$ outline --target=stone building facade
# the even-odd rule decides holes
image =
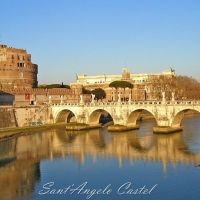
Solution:
[[[102,88],[106,93],[106,98],[102,100],[105,101],[118,101],[119,97],[122,101],[128,101],[130,97],[132,101],[140,101],[145,99],[145,89],[144,84],[138,83],[136,84],[132,78],[130,72],[128,68],[123,68],[122,70],[122,74],[120,75],[100,75],[96,76],[78,75],[77,77],[77,81],[74,83],[69,84],[72,86],[75,85],[83,85],[84,88],[91,91],[97,88]],[[109,87],[109,84],[114,81],[125,81],[129,82],[133,84],[133,88],[132,89],[128,88],[120,88],[116,89],[111,87]]]
[[[0,44],[0,105],[28,106],[29,105],[41,105],[47,103],[66,103],[79,102],[82,91],[82,85],[75,85],[70,88],[72,89],[62,88],[55,88],[49,89],[37,88],[38,84],[37,78],[38,70],[38,65],[31,63],[31,55],[27,54],[27,50],[8,47],[6,45]],[[83,96],[85,101],[88,101],[88,95]]]
[[[119,80],[130,80],[135,84],[139,84],[143,83],[147,80],[149,76],[158,76],[162,75],[166,76],[175,75],[175,72],[171,70],[166,70],[160,73],[147,73],[135,74],[131,74],[129,69],[127,68],[123,68],[122,71],[122,73],[117,75],[105,75],[107,74],[93,76],[83,75],[84,74],[77,75],[77,79],[75,83],[73,84],[81,84],[84,86],[95,84],[107,83],[108,84],[114,81]]]
[[[131,74],[129,69],[127,68],[123,68],[121,74],[119,75],[107,75],[103,74],[103,75],[90,76],[84,75],[77,75],[77,79],[76,82],[70,84],[71,86],[76,85],[83,85],[84,88],[91,91],[92,90],[97,88],[101,88],[106,92],[106,96],[105,101],[117,101],[119,97],[123,101],[127,101],[130,97],[132,101],[137,101],[152,100],[151,95],[152,97],[150,88],[148,88],[146,83],[148,80],[149,76],[153,76],[158,77],[162,75],[167,76],[173,76],[175,75],[174,71],[170,70],[163,71],[162,73],[153,73],[135,74]],[[125,88],[126,89],[120,88],[117,89],[109,87],[109,84],[114,81],[125,81],[129,82],[133,84],[133,89]]]
[[[26,53],[28,52],[27,51],[23,49],[19,49],[10,47],[7,47],[7,45],[0,44],[0,88],[2,89],[6,89],[11,88],[9,89],[20,88],[32,88],[37,87],[38,81],[37,82],[38,67],[37,65],[32,63],[31,60],[31,55]]]
[[[80,96],[82,93],[82,87],[83,86],[80,85],[76,86],[72,86],[71,89],[63,88],[41,89],[43,88],[24,88],[6,89],[0,90],[0,105],[10,105],[18,106],[39,105],[52,103],[53,104],[68,103],[79,102],[80,98]],[[83,98],[85,102],[89,101],[88,96],[89,95],[84,95]]]

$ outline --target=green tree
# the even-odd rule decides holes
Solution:
[[[49,89],[54,88],[66,88],[70,89],[70,86],[68,85],[64,85],[62,81],[62,84],[53,84],[42,86],[39,87],[41,88],[45,88]]]
[[[127,88],[131,88],[132,89],[133,88],[133,84],[129,83],[131,82],[123,81],[114,81],[110,83],[109,86],[110,87],[114,87],[116,89],[121,88],[125,88],[123,89]]]
[[[51,85],[47,85],[44,87],[48,89],[55,88],[60,88],[60,84],[49,84]]]
[[[120,88],[123,88],[124,90],[124,99],[125,97],[125,88],[129,88],[132,89],[133,88],[133,84],[129,83],[131,82],[123,81],[114,81],[110,83],[109,86],[110,87],[114,87],[116,90],[116,96],[118,92],[119,87]],[[117,100],[117,97],[116,98]]]
[[[101,88],[97,88],[91,91],[91,93],[95,95],[95,97],[97,100],[102,99],[106,97],[106,92]]]
[[[82,90],[82,94],[91,94],[91,91],[86,89],[83,87]]]

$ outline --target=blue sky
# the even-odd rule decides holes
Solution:
[[[132,73],[148,73],[161,72],[168,69],[173,68],[178,75],[185,75],[194,77],[200,81],[200,0],[89,0],[20,0],[16,1],[10,0],[2,0],[0,3],[1,10],[0,15],[0,27],[1,43],[5,44],[10,47],[22,48],[27,50],[32,56],[32,62],[38,64],[39,69],[38,78],[39,84],[48,83],[59,83],[63,82],[67,84],[76,80],[76,74],[96,75],[105,74],[120,74],[123,67],[128,67]]]

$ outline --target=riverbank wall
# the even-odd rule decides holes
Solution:
[[[0,128],[13,127],[17,127],[17,123],[15,115],[12,108],[2,107],[0,109]]]
[[[49,116],[48,106],[46,105],[38,106],[40,105],[36,106],[22,106],[18,107],[10,106],[0,106],[0,128],[9,128],[20,127],[38,125],[42,125],[48,123],[46,122],[51,123]]]

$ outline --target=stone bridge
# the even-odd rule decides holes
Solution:
[[[114,124],[124,125],[124,126],[132,128],[137,127],[136,123],[138,118],[142,111],[147,111],[151,113],[155,119],[158,127],[154,127],[154,132],[171,132],[175,131],[182,130],[181,121],[184,115],[188,110],[192,110],[200,112],[200,101],[169,101],[164,100],[160,101],[126,102],[95,102],[85,103],[81,102],[77,103],[67,103],[53,104],[50,106],[51,110],[51,118],[53,121],[53,123],[60,123],[64,122],[68,123],[70,120],[70,116],[74,117],[76,122],[88,124],[92,126],[99,124],[99,120],[102,113],[106,111],[110,114],[113,119]]]

